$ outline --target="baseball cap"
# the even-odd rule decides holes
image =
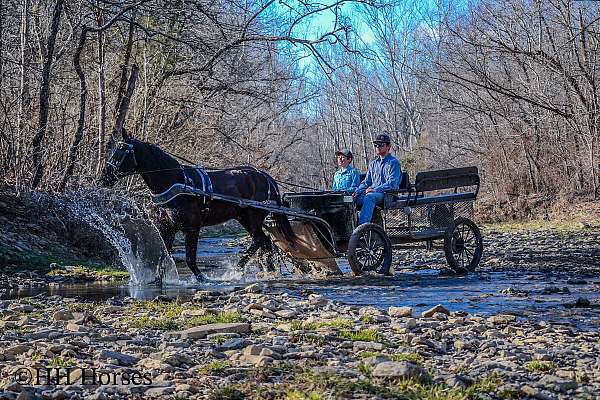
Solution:
[[[353,158],[353,156],[352,152],[348,149],[344,149],[336,151],[335,155],[342,155],[348,158]]]
[[[391,142],[390,136],[387,134],[383,134],[385,133],[377,135],[377,136],[373,142],[373,143],[378,142],[382,142],[388,144],[392,143]]]

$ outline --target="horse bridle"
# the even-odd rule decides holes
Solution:
[[[123,142],[119,142],[107,164],[111,165],[114,169],[114,175],[118,178],[122,178],[134,174],[134,172],[126,173],[120,172],[120,168],[125,161],[128,155],[132,153],[134,166],[137,166],[137,161],[135,157],[134,147],[132,143]]]

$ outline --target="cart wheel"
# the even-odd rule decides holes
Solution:
[[[483,244],[481,232],[475,223],[469,219],[460,217],[452,222],[445,232],[444,239],[444,249],[446,258],[451,269],[457,273],[464,273],[474,271],[481,259],[483,251]]]
[[[391,243],[389,238],[382,227],[376,224],[370,223],[366,223],[357,227],[353,232],[349,241],[347,255],[350,267],[355,275],[360,275],[364,272],[369,271],[375,271],[381,274],[387,275],[391,266],[392,254]]]

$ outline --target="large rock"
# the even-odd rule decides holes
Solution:
[[[161,360],[149,357],[148,358],[144,358],[139,361],[136,366],[143,369],[148,370],[159,370],[170,369],[170,365],[167,364],[162,362]]]
[[[421,366],[405,361],[396,362],[392,361],[378,363],[372,373],[372,377],[394,379],[408,379],[413,378],[420,382],[424,383],[430,381],[431,378],[426,370]]]
[[[197,362],[185,354],[181,353],[169,352],[160,352],[151,354],[151,358],[158,360],[162,363],[166,363],[175,367],[179,367],[184,364],[191,366],[197,364]]]
[[[273,313],[267,310],[261,309],[251,309],[249,310],[251,314],[256,315],[260,317],[271,319],[276,319],[276,315]]]
[[[253,283],[255,284],[251,284],[244,288],[244,292],[247,293],[261,293],[263,290],[263,285],[258,283]]]
[[[546,375],[541,378],[538,382],[537,386],[552,389],[559,392],[565,393],[569,391],[578,387],[578,383],[572,380],[561,378],[557,376],[551,375]]]
[[[56,320],[61,321],[65,321],[74,319],[74,318],[73,314],[69,311],[57,310],[53,315],[53,319]]]
[[[291,319],[296,318],[297,314],[295,311],[291,310],[283,309],[285,310],[279,310],[274,313],[279,317],[286,319]]]
[[[400,307],[390,306],[388,310],[388,314],[392,317],[412,317],[413,310],[412,307]]]
[[[273,363],[274,359],[271,357],[264,355],[242,355],[242,357],[240,357],[240,361],[246,362],[247,363],[252,364],[257,367],[262,367]]]
[[[367,350],[368,351],[378,351],[382,350],[384,346],[383,345],[382,343],[374,342],[358,341],[354,341],[353,344],[353,351],[356,352]]]
[[[8,306],[8,310],[12,311],[16,313],[29,313],[34,311],[34,307],[32,305],[26,304],[14,303],[12,303]]]
[[[167,396],[168,395],[175,393],[175,387],[167,386],[169,387],[159,387],[151,388],[145,391],[145,396],[150,397],[159,397],[163,398]]]
[[[556,399],[554,397],[549,395],[543,391],[537,388],[532,387],[528,385],[525,385],[521,387],[521,392],[525,395],[535,399],[542,400],[552,400]]]
[[[504,314],[500,314],[498,315],[492,316],[487,319],[487,321],[493,324],[498,325],[508,324],[512,323],[516,320],[516,316],[512,315]]]
[[[103,349],[98,356],[98,359],[102,360],[105,359],[109,359],[109,358],[118,360],[120,366],[131,366],[135,364],[139,361],[139,358],[137,357],[121,353],[114,351]]]
[[[389,362],[390,358],[386,355],[374,355],[376,356],[372,356],[362,359],[362,363],[369,366],[375,367],[375,366],[384,362]]]
[[[201,339],[206,338],[209,334],[222,333],[232,333],[247,334],[250,330],[250,325],[247,323],[214,323],[216,324],[211,324],[199,326],[180,331],[167,332],[166,336],[184,339]]]
[[[277,311],[281,309],[281,304],[278,302],[272,299],[269,299],[261,304],[262,308],[273,312]]]
[[[37,398],[34,392],[29,390],[25,391],[25,390],[21,392],[20,392],[16,398],[16,400],[36,400]]]
[[[254,345],[250,345],[245,348],[244,347],[243,354],[246,355],[260,355],[264,347],[262,346]]]
[[[4,354],[7,355],[12,355],[14,356],[22,354],[27,352],[34,347],[30,346],[32,345],[24,344],[19,344],[8,348],[4,350]]]
[[[219,347],[218,345],[219,350],[224,351],[233,350],[237,350],[242,348],[246,346],[248,341],[246,339],[242,338],[234,338],[224,341]]]
[[[66,329],[69,331],[74,332],[87,332],[88,330],[85,326],[75,323],[71,322],[66,325]]]
[[[371,306],[367,306],[365,307],[361,307],[358,312],[359,316],[364,316],[368,315],[371,316],[380,315],[382,314],[381,310],[375,307]]]
[[[439,304],[428,310],[422,312],[421,316],[424,318],[428,318],[432,317],[435,313],[444,313],[442,314],[450,315],[450,311],[440,304]]]

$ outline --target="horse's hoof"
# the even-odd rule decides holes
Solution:
[[[199,273],[195,275],[196,280],[198,283],[202,283],[202,282],[206,281],[206,279],[202,273]]]

